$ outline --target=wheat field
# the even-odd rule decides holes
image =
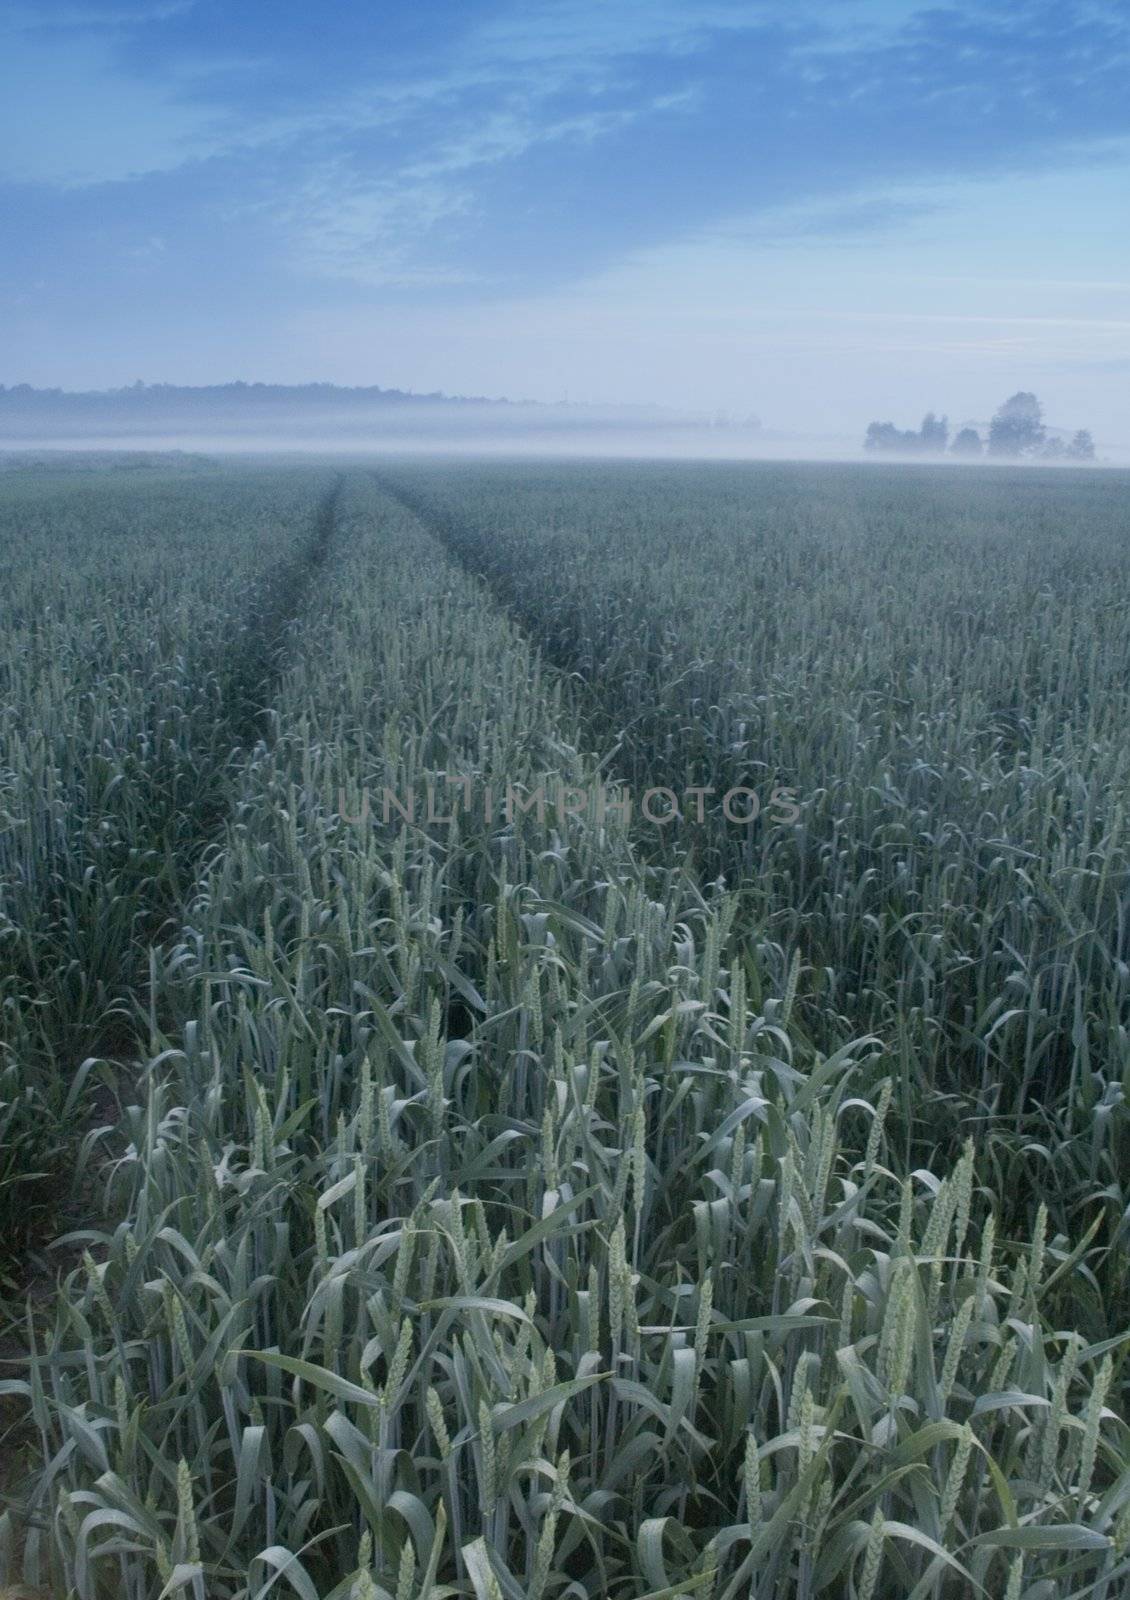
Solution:
[[[1118,1598],[1130,1582],[1127,1220],[1130,1215],[1130,868],[1124,802],[1130,684],[1130,482],[1120,473],[755,466],[357,462],[0,475],[0,952],[1,1584],[74,1599],[525,1600]],[[673,792],[684,814],[657,825],[640,804],[649,790]],[[726,797],[735,791],[779,801],[735,822]]]

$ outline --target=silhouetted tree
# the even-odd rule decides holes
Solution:
[[[1007,399],[991,420],[989,436],[989,453],[997,456],[1016,457],[1035,452],[1043,444],[1045,437],[1041,405],[1034,393],[1021,391]]]
[[[1095,446],[1091,433],[1087,430],[1079,430],[1075,433],[1065,452],[1071,459],[1079,461],[1093,461],[1095,457]]]
[[[918,441],[916,434],[899,430],[892,422],[875,422],[869,425],[864,442],[865,448],[873,451],[896,452],[905,451]]]
[[[889,453],[917,453],[925,448],[921,434],[913,430],[900,430],[891,422],[872,422],[867,429],[864,445],[867,450]]]
[[[977,430],[971,427],[964,427],[956,434],[951,447],[951,453],[966,456],[981,456],[983,452],[983,446],[981,438]]]
[[[944,416],[939,418],[931,411],[923,419],[919,436],[920,447],[925,451],[944,452],[948,439],[948,418]]]

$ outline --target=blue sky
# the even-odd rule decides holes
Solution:
[[[0,380],[97,387],[135,380],[318,379],[539,398],[658,403],[755,413],[779,429],[852,434],[874,414],[912,424],[929,405],[961,420],[986,416],[1005,392],[1030,386],[1044,397],[1051,422],[1089,426],[1114,448],[1130,446],[1130,5],[1081,0],[1041,3],[924,5],[888,0],[747,4],[737,0],[468,0],[298,5],[289,0],[0,0]]]

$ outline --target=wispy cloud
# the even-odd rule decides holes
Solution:
[[[500,281],[470,268],[427,260],[428,246],[442,227],[448,247],[458,239],[460,223],[476,214],[475,175],[484,169],[515,162],[536,146],[570,143],[589,144],[651,112],[678,109],[683,97],[662,96],[659,104],[584,111],[552,120],[540,119],[534,106],[486,112],[456,136],[442,138],[417,158],[374,178],[355,158],[342,153],[306,170],[297,189],[289,179],[281,183],[277,195],[262,202],[262,209],[285,223],[292,234],[294,259],[304,269],[374,287],[443,286]]]
[[[595,0],[547,0],[535,9],[510,10],[494,17],[477,31],[472,47],[480,59],[523,66],[574,68],[646,54],[683,55],[701,48],[713,37],[730,32],[746,32],[768,22],[778,22],[788,9],[780,5],[741,3],[703,3],[689,6],[681,0],[624,0],[614,5]]]
[[[148,4],[109,6],[72,4],[54,5],[41,1],[35,6],[16,4],[8,6],[0,16],[0,31],[76,31],[131,28],[162,22],[185,15],[194,9],[197,0],[154,0]]]
[[[938,212],[938,201],[923,196],[907,197],[896,194],[846,195],[834,201],[801,202],[794,205],[773,207],[742,220],[729,222],[723,227],[712,231],[716,237],[758,245],[793,244],[807,240],[817,244],[829,240],[848,245],[854,240],[869,244],[878,236],[905,231],[908,225]]]
[[[105,39],[78,35],[49,39],[28,32],[9,37],[0,56],[0,182],[77,186],[127,180],[156,171],[171,171],[224,147],[219,130],[225,115],[216,107],[185,100],[159,80],[147,80],[119,65]]]
[[[299,271],[374,287],[435,286],[472,283],[474,274],[454,266],[429,264],[420,258],[429,233],[441,226],[450,231],[474,204],[471,191],[451,183],[435,181],[420,173],[416,178],[374,183],[341,162],[330,161],[305,173],[297,185],[280,186],[279,194],[261,204],[261,211],[290,232],[292,260]]]

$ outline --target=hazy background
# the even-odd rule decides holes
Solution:
[[[885,0],[753,4],[647,0],[415,0],[414,5],[200,0],[0,0],[0,382],[96,389],[141,380],[205,385],[235,378],[391,385],[406,389],[760,416],[771,452],[808,439],[817,454],[855,448],[872,417],[915,426],[927,408],[982,422],[1013,389],[1036,390],[1052,426],[1092,428],[1102,455],[1130,455],[1130,7],[1119,2],[922,5]]]

